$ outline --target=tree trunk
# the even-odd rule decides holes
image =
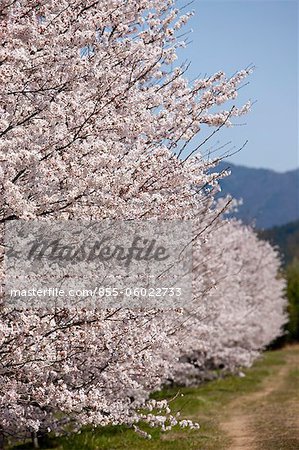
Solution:
[[[31,435],[33,447],[34,449],[38,449],[40,448],[39,446],[38,437],[36,432],[32,432]]]
[[[4,450],[5,448],[5,438],[4,434],[2,430],[0,430],[0,450]]]

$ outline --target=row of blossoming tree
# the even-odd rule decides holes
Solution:
[[[202,379],[210,368],[221,367],[231,371],[250,365],[259,352],[278,335],[284,322],[283,281],[278,278],[279,258],[269,244],[258,240],[253,230],[223,216],[230,203],[229,199],[215,200],[219,179],[227,173],[216,173],[217,161],[206,160],[198,153],[202,144],[193,145],[193,139],[204,128],[211,127],[211,135],[250,109],[250,103],[237,107],[234,103],[239,88],[251,70],[243,70],[230,77],[221,72],[189,83],[185,77],[186,66],[175,65],[177,49],[184,46],[184,36],[180,30],[188,19],[173,0],[2,0],[0,10],[0,37],[1,234],[8,222],[13,220],[68,221],[79,219],[100,221],[105,219],[138,220],[193,220],[193,297],[189,307],[165,312],[159,309],[112,309],[99,311],[60,309],[51,312],[8,310],[3,299],[0,320],[0,424],[2,437],[13,436],[17,438],[44,430],[60,431],[67,421],[76,430],[86,424],[101,425],[125,423],[135,427],[140,419],[167,429],[175,425],[198,426],[172,414],[166,402],[148,401],[149,394],[167,382],[190,384]],[[1,277],[5,284],[5,271],[2,264]],[[3,258],[5,247],[2,238],[1,253]],[[228,102],[231,106],[223,110],[221,105]]]

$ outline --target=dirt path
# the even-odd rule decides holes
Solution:
[[[299,346],[294,346],[287,349],[285,356],[285,365],[276,369],[273,373],[266,378],[260,390],[240,397],[232,402],[228,405],[227,418],[220,424],[223,431],[229,436],[231,443],[228,450],[282,450],[286,449],[299,450]]]

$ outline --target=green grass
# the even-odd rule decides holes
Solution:
[[[171,408],[173,412],[181,411],[181,418],[189,418],[200,423],[200,430],[181,429],[175,426],[172,431],[164,432],[141,424],[140,428],[150,432],[152,436],[151,440],[145,439],[138,435],[131,429],[124,426],[111,426],[94,430],[84,430],[79,434],[50,441],[51,446],[61,450],[115,450],[119,449],[138,450],[193,450],[216,450],[228,448],[230,440],[220,429],[219,423],[229,411],[228,405],[234,399],[259,390],[265,378],[276,373],[285,363],[286,350],[277,351],[267,352],[261,359],[257,361],[251,369],[245,370],[246,377],[230,376],[202,384],[198,387],[186,388],[175,388],[163,390],[152,396],[157,399],[172,399],[179,392],[184,396],[177,396],[171,403]],[[30,447],[21,445],[10,448],[22,450]],[[289,374],[298,380],[298,374]],[[291,396],[292,392],[285,394]],[[261,427],[261,423],[256,425]]]

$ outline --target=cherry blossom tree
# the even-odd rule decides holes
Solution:
[[[229,201],[216,205],[213,197],[218,188],[218,179],[226,174],[211,174],[210,170],[218,161],[207,161],[197,152],[202,144],[192,147],[193,139],[205,127],[212,127],[211,135],[250,109],[250,103],[236,107],[237,90],[251,70],[243,70],[228,78],[223,72],[189,83],[185,76],[187,66],[176,64],[178,48],[186,45],[178,34],[190,15],[182,15],[174,0],[97,0],[2,0],[0,12],[0,82],[1,233],[9,220],[63,221],[116,219],[121,220],[192,220],[194,229],[194,311],[122,310],[96,311],[60,309],[51,312],[7,310],[4,302],[1,308],[0,405],[0,423],[3,434],[18,436],[43,429],[59,430],[66,420],[76,429],[86,424],[126,423],[135,426],[140,418],[165,429],[179,422],[170,412],[166,403],[158,404],[148,403],[149,415],[138,411],[145,405],[150,392],[158,388],[169,378],[179,379],[177,364],[193,352],[204,368],[209,358],[216,362],[223,354],[224,366],[231,368],[244,363],[278,333],[283,316],[279,282],[274,282],[265,303],[261,296],[265,284],[275,279],[276,260],[271,250],[258,243],[252,233],[240,225],[224,223],[221,216]],[[269,265],[256,277],[253,269],[264,248]],[[269,312],[272,296],[274,303],[273,326],[265,323],[263,332],[258,328]],[[240,275],[234,273],[248,260],[250,270]],[[234,341],[241,350],[237,362],[233,361]],[[251,242],[262,251],[247,254]],[[239,284],[240,303],[234,285],[236,279]],[[192,340],[186,340],[186,332],[192,328]],[[249,313],[250,301],[258,313]],[[165,414],[153,414],[154,409],[162,409]],[[1,277],[4,284],[5,271],[2,264]],[[235,341],[231,324],[236,325]],[[241,263],[234,261],[240,252]],[[232,106],[222,109],[227,101]]]
[[[243,367],[249,367],[259,354],[260,350],[266,347],[282,332],[286,318],[286,301],[283,297],[285,282],[279,274],[280,268],[279,254],[266,242],[259,240],[253,230],[237,221],[229,221],[221,220],[201,249],[201,254],[194,254],[196,261],[194,267],[194,296],[202,297],[200,302],[196,301],[193,309],[185,312],[189,319],[185,323],[181,338],[180,357],[173,376],[174,381],[184,384],[191,384],[210,375],[211,370],[222,368],[231,372],[237,372]],[[205,286],[213,280],[213,287],[207,290]],[[205,265],[202,265],[203,253],[205,257]]]

